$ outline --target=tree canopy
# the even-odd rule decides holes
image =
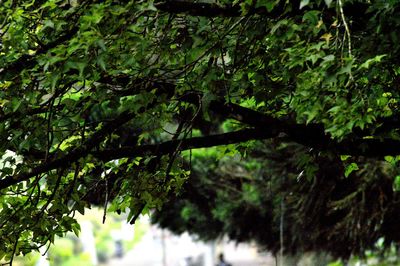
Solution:
[[[352,255],[363,255],[372,251],[380,253],[400,241],[396,230],[399,211],[398,202],[399,198],[398,187],[394,187],[392,177],[399,174],[395,166],[387,162],[364,159],[355,159],[335,157],[330,154],[317,154],[296,143],[281,143],[273,141],[266,141],[263,143],[257,142],[252,145],[252,151],[244,157],[228,154],[220,158],[219,152],[214,149],[207,151],[193,151],[191,175],[188,181],[184,184],[181,195],[172,198],[152,215],[153,222],[178,234],[187,231],[206,241],[213,240],[227,236],[232,240],[239,242],[256,242],[259,248],[269,251],[277,255],[283,249],[285,253],[297,256],[310,252],[329,253],[335,257],[347,258]],[[376,245],[383,240],[383,245]],[[356,166],[357,170],[351,169]]]
[[[400,239],[393,224],[398,215],[398,164],[400,149],[398,109],[400,73],[399,62],[399,1],[323,0],[221,0],[217,1],[163,0],[148,1],[32,0],[26,1],[0,0],[0,151],[1,155],[0,186],[0,258],[27,253],[54,241],[54,236],[62,236],[68,231],[79,232],[79,226],[73,218],[76,211],[83,213],[86,207],[101,205],[106,211],[129,212],[128,220],[133,223],[141,213],[160,207],[170,199],[175,199],[190,176],[192,161],[191,150],[219,146],[217,160],[232,152],[250,161],[259,160],[265,174],[253,174],[263,188],[267,179],[277,183],[276,192],[281,191],[285,202],[294,199],[286,213],[292,213],[294,228],[311,232],[313,222],[318,232],[314,236],[287,234],[300,249],[322,248],[335,253],[332,245],[346,243],[355,247],[336,252],[343,256],[370,247],[380,237],[397,243]],[[264,221],[275,220],[270,199],[255,199],[265,211]],[[272,237],[263,243],[276,251],[276,238]],[[224,175],[215,175],[216,182],[225,183]],[[276,175],[277,164],[282,171]],[[268,153],[258,151],[267,148]]]

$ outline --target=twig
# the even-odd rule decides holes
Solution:
[[[351,33],[348,24],[344,15],[342,0],[338,0],[340,14],[345,28],[346,33],[348,37],[348,47],[349,57],[352,57],[352,48],[351,37]]]
[[[348,54],[351,59],[352,57],[352,48],[351,37],[351,33],[347,22],[345,17],[343,9],[343,5],[342,0],[338,0],[339,9],[342,20],[345,28],[345,32],[344,39],[344,41],[347,34],[348,48]],[[354,78],[351,71],[349,73],[349,79],[345,86],[348,86],[354,79]]]
[[[109,192],[108,187],[108,179],[106,176],[105,180],[105,184],[106,190],[105,196],[104,209],[102,223],[104,224],[106,220],[106,216],[108,201],[108,196]]]

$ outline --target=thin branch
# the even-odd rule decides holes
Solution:
[[[109,193],[108,184],[108,180],[109,179],[105,178],[105,196],[103,215],[102,223],[104,224],[106,220],[107,209],[108,203],[108,197]]]
[[[9,264],[11,266],[13,265],[13,261],[15,256],[18,244],[20,236],[20,233],[17,233],[16,239],[14,244],[12,254],[10,259]]]
[[[22,70],[32,68],[37,62],[37,56],[47,53],[51,49],[73,38],[80,28],[75,24],[71,29],[52,42],[39,49],[35,53],[31,55],[25,54],[16,60],[10,63],[4,67],[0,69],[0,79],[5,79],[6,76],[11,75],[19,74]]]
[[[129,222],[132,226],[133,223],[134,225],[135,223],[136,222],[140,215],[143,211],[146,205],[145,203],[142,203],[139,207],[138,211],[136,213]]]
[[[352,50],[351,35],[349,27],[346,19],[344,13],[342,0],[338,0],[339,9],[340,13],[345,29],[346,34],[348,38],[348,49],[349,57],[352,57]]]

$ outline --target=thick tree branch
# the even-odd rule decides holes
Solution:
[[[339,143],[331,138],[325,131],[323,124],[299,124],[294,121],[282,119],[278,119],[268,115],[239,105],[216,100],[210,103],[209,107],[211,111],[226,118],[231,118],[258,129],[263,130],[267,128],[268,134],[276,136],[280,133],[287,135],[290,140],[311,148],[315,148],[321,150],[335,150],[341,154],[345,154],[372,157],[379,157],[387,155],[395,155],[400,154],[400,141],[389,139],[368,139],[358,138],[346,139]],[[194,104],[198,104],[199,95],[196,93],[188,93],[180,98],[180,100]],[[167,82],[161,82],[159,86],[174,91],[174,85]],[[204,146],[207,147],[216,145]],[[159,84],[157,81],[155,84]]]
[[[363,156],[371,158],[377,158],[389,155],[395,156],[400,154],[400,141],[391,139],[370,139],[366,139],[350,140],[345,140],[337,144],[333,149],[336,149],[340,154],[349,155],[359,156]]]
[[[276,133],[283,133],[287,135],[289,139],[305,146],[322,150],[334,150],[341,154],[371,157],[381,157],[387,155],[396,155],[400,154],[400,141],[392,139],[384,139],[358,138],[345,139],[340,142],[335,141],[326,133],[322,124],[299,124],[292,121],[284,120],[280,120],[248,108],[233,104],[223,104],[220,102],[215,102],[209,107],[213,110],[228,117],[257,128],[262,129],[267,126]]]
[[[243,14],[240,4],[230,5],[226,4],[224,5],[220,5],[216,3],[212,3],[203,1],[194,1],[186,0],[182,1],[176,0],[164,0],[164,1],[155,2],[155,6],[158,10],[170,13],[185,13],[193,16],[216,17],[238,17],[243,15]],[[273,9],[269,11],[264,7],[256,7],[254,3],[253,6],[248,7],[248,12],[247,10],[246,15],[251,15],[255,14],[268,16],[270,18],[277,18],[281,16],[286,10],[293,15],[298,13],[299,15],[305,11],[299,9],[300,5],[300,0],[293,0],[286,4],[286,1],[280,1]],[[287,8],[289,4],[291,8]]]
[[[234,104],[230,103],[224,104],[218,101],[210,103],[210,108],[215,112],[222,115],[236,120],[248,125],[259,128],[263,128],[267,125],[275,130],[275,132],[284,133],[293,141],[303,145],[318,148],[327,148],[332,142],[330,136],[325,133],[323,125],[319,124],[310,124],[306,125],[302,124],[297,124],[296,122],[288,120],[281,120],[257,111]]]
[[[133,114],[124,114],[97,132],[82,145],[72,150],[66,155],[59,158],[43,164],[36,167],[27,172],[12,176],[8,176],[0,181],[0,190],[23,181],[25,181],[32,177],[39,175],[58,168],[65,167],[90,154],[101,160],[108,161],[120,158],[142,156],[156,154],[167,154],[176,149],[179,144],[180,150],[184,150],[205,147],[209,147],[229,144],[247,141],[257,139],[263,139],[275,137],[275,133],[267,130],[263,131],[251,129],[247,129],[236,132],[222,134],[204,137],[198,137],[182,140],[177,140],[167,141],[159,144],[145,145],[134,147],[125,147],[117,149],[98,151],[93,151],[93,149],[103,138],[106,134],[133,118]]]
[[[67,166],[76,161],[90,154],[99,160],[108,161],[122,158],[152,155],[165,155],[177,149],[184,150],[209,147],[243,142],[253,140],[270,139],[278,136],[279,132],[274,125],[266,125],[253,129],[246,129],[234,132],[201,137],[196,137],[180,140],[171,140],[156,144],[151,144],[132,147],[126,147],[97,151],[92,150],[95,145],[103,138],[106,133],[132,118],[127,115],[123,118],[117,119],[112,123],[95,134],[83,145],[74,149],[69,153],[61,158],[43,164],[35,168],[30,171],[13,176],[9,176],[4,179],[0,180],[0,190],[23,181],[27,180],[32,177],[58,168]],[[322,146],[326,149],[331,149],[343,154],[371,157],[379,157],[387,155],[395,155],[400,154],[400,141],[391,140],[361,139],[363,140],[337,142],[330,140]],[[310,144],[311,140],[305,139],[304,141]],[[317,144],[321,147],[321,142]],[[304,134],[303,131],[300,135]]]
[[[228,103],[218,100],[214,100],[209,105],[209,109],[216,114],[225,118],[230,118],[253,127],[262,129],[267,127],[276,134],[279,133],[284,133],[293,141],[303,145],[321,149],[332,148],[329,143],[332,143],[331,137],[325,133],[324,128],[322,124],[299,124],[294,121],[283,119],[278,119],[266,114],[232,103]],[[180,99],[183,101],[189,102],[193,104],[198,104],[198,95],[194,93],[189,93]]]
[[[243,15],[241,8],[238,4],[234,5],[221,5],[214,3],[200,1],[180,0],[165,0],[163,1],[159,1],[154,4],[157,9],[161,11],[175,14],[182,13],[188,14],[192,16],[217,17],[237,17]],[[251,15],[255,14],[267,16],[269,18],[279,18],[285,13],[292,16],[296,15],[300,15],[311,9],[307,6],[300,9],[301,0],[292,0],[290,1],[280,1],[273,9],[269,11],[264,7],[250,7],[246,15]],[[344,6],[345,13],[350,15],[353,18],[358,17],[362,17],[368,9],[369,5],[365,3],[350,3]],[[326,8],[326,4],[322,1],[321,8]]]
[[[180,150],[185,150],[217,146],[243,142],[251,140],[269,139],[277,136],[277,134],[274,130],[270,130],[267,126],[264,130],[254,129],[244,129],[238,131],[201,137],[196,137],[180,140],[173,140],[167,141],[157,144],[144,145],[132,147],[124,147],[116,149],[112,149],[92,152],[91,154],[98,159],[106,161],[127,157],[133,157],[151,155],[165,155],[175,150],[179,146]]]
[[[251,129],[245,129],[233,132],[202,137],[197,137],[180,140],[173,140],[164,142],[157,144],[144,145],[132,147],[125,147],[92,152],[91,154],[98,159],[106,161],[128,157],[132,157],[152,155],[164,155],[175,150],[179,146],[180,150],[184,150],[217,146],[243,142],[251,140],[258,140],[276,138],[279,134],[273,124]],[[326,139],[324,144],[317,142],[312,145],[312,139],[305,139],[299,143],[304,142],[309,144],[305,146],[323,149],[328,149],[336,151],[341,154],[370,157],[381,157],[387,155],[396,155],[400,154],[400,141],[388,139],[379,140],[375,139],[365,139],[350,141],[337,142],[330,139]],[[306,134],[302,132],[298,136]]]
[[[241,11],[239,5],[231,6],[221,6],[214,3],[199,2],[179,1],[170,1],[166,0],[161,2],[155,3],[156,8],[162,11],[172,13],[187,13],[194,16],[198,16],[217,17],[217,16],[232,17],[241,16]]]

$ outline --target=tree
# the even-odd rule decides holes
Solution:
[[[397,112],[399,77],[398,12],[399,4],[395,1],[285,1],[281,0],[237,1],[100,1],[78,0],[21,1],[3,0],[0,6],[0,137],[1,167],[0,176],[0,257],[27,253],[53,241],[56,235],[63,236],[66,231],[79,231],[79,226],[73,218],[76,211],[83,213],[85,207],[99,203],[106,209],[119,212],[129,209],[129,220],[133,223],[140,213],[156,208],[177,194],[189,176],[189,171],[180,155],[183,150],[235,144],[233,151],[247,153],[254,149],[247,141],[268,140],[283,144],[294,143],[314,152],[317,161],[332,158],[338,165],[337,174],[327,186],[343,181],[355,170],[363,181],[365,176],[357,162],[370,161],[369,168],[387,158],[396,169],[400,147]],[[295,171],[311,173],[304,185],[318,184],[323,187],[324,179],[317,174],[312,164],[303,164]],[[228,131],[220,126],[227,121],[237,121]],[[386,195],[394,191],[383,190],[380,199],[394,200]],[[305,202],[317,203],[305,193],[301,197]],[[363,186],[357,182],[350,185],[356,190]],[[387,182],[397,179],[389,173]],[[380,185],[380,179],[373,179],[373,184]],[[343,155],[352,157],[342,162]],[[286,190],[292,189],[289,181]]]
[[[399,194],[397,189],[393,189],[393,176],[398,175],[398,168],[387,162],[379,162],[362,159],[357,160],[358,171],[347,172],[348,176],[344,178],[345,166],[355,164],[346,158],[336,158],[327,153],[315,152],[295,143],[283,143],[272,141],[257,142],[251,144],[251,152],[244,157],[236,155],[226,155],[219,159],[220,153],[215,149],[193,151],[191,175],[188,181],[184,184],[181,195],[172,198],[152,215],[153,222],[178,234],[187,231],[206,241],[213,240],[226,236],[231,240],[238,242],[256,242],[259,248],[267,250],[277,255],[283,249],[286,254],[300,256],[309,252],[328,253],[336,257],[347,259],[353,254],[364,256],[366,251],[379,253],[398,242],[396,230],[399,208],[398,204]],[[385,240],[384,247],[376,245],[381,239]]]

